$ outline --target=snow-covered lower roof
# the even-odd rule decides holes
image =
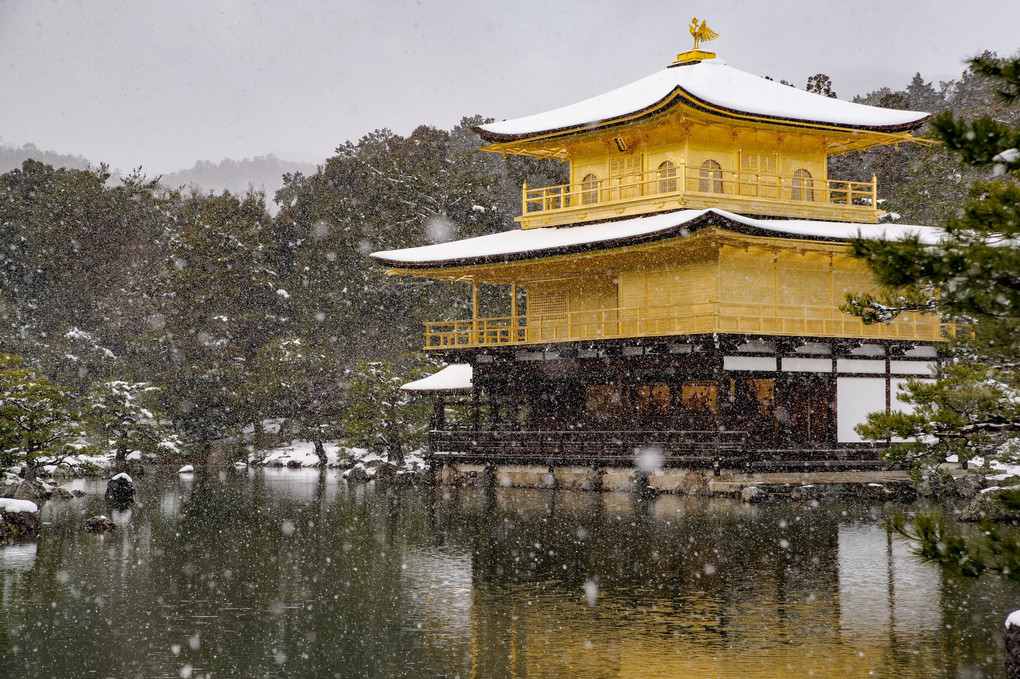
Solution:
[[[401,390],[419,393],[436,393],[440,392],[461,393],[470,392],[472,388],[472,377],[473,373],[472,366],[468,364],[452,364],[439,371],[424,378],[404,384]]]
[[[697,109],[729,117],[750,117],[889,132],[905,131],[916,127],[929,117],[928,113],[888,109],[849,102],[801,90],[730,67],[717,58],[699,62],[674,65],[628,85],[577,103],[543,113],[479,126],[474,129],[488,141],[504,141],[607,124],[645,113],[652,113],[664,107],[680,102]]]
[[[369,256],[375,261],[401,269],[455,267],[475,264],[494,263],[608,249],[668,238],[682,237],[707,227],[717,226],[730,231],[752,235],[820,241],[844,241],[859,235],[866,238],[898,240],[915,233],[923,243],[936,243],[943,232],[933,227],[893,224],[874,224],[786,219],[757,219],[717,209],[701,210],[682,210],[623,220],[571,226],[519,229],[478,237],[421,247],[377,252]]]

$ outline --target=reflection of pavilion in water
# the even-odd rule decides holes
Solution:
[[[809,668],[821,677],[840,670],[854,676],[896,667],[897,676],[929,676],[931,657],[913,655],[918,641],[938,632],[941,625],[939,578],[871,519],[858,522],[828,510],[795,505],[760,507],[666,496],[647,503],[622,495],[513,490],[489,495],[465,490],[437,502],[437,532],[447,537],[445,552],[424,554],[408,570],[431,575],[417,579],[426,625],[427,652],[442,666],[457,654],[472,676],[758,676],[805,676]],[[598,601],[591,607],[585,596],[585,584],[597,580]]]

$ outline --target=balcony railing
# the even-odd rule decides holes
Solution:
[[[742,304],[708,302],[685,307],[669,306],[618,308],[510,317],[479,318],[469,320],[425,322],[425,349],[439,349],[504,345],[540,344],[555,342],[718,333],[940,341],[950,335],[953,327],[930,315],[905,314],[890,323],[866,325],[858,318],[844,313],[833,307],[793,305],[765,305],[758,307]]]
[[[538,188],[523,187],[523,221],[526,225],[540,218],[553,218],[549,223],[564,223],[553,217],[583,212],[627,212],[629,207],[636,214],[679,205],[696,208],[711,207],[778,215],[877,221],[877,180],[865,182],[731,171],[718,169],[691,168],[682,163],[676,167],[577,183]]]

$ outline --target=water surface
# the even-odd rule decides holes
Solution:
[[[43,506],[44,533],[37,543],[0,548],[0,677],[590,677],[982,677],[1002,675],[1002,620],[1020,604],[1020,588],[991,579],[964,581],[945,578],[938,568],[920,563],[883,526],[889,512],[907,507],[824,501],[816,506],[781,502],[755,507],[724,499],[659,498],[646,501],[623,494],[562,491],[349,487],[331,471],[263,470],[194,476],[154,473],[138,479],[138,503],[128,511],[110,512],[98,482],[82,484],[91,494],[77,500]],[[121,528],[101,538],[82,532],[85,517],[108,513]]]

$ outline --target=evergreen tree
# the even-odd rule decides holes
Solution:
[[[992,169],[994,179],[975,182],[970,189],[970,200],[958,215],[946,221],[944,238],[936,245],[926,245],[915,237],[896,242],[861,239],[852,242],[851,252],[865,261],[889,292],[879,297],[864,295],[849,299],[847,309],[869,321],[885,321],[905,311],[936,312],[957,324],[957,335],[934,383],[909,381],[905,401],[914,405],[913,413],[874,413],[859,430],[870,439],[901,437],[914,439],[891,447],[888,456],[929,467],[954,454],[964,461],[977,456],[1015,461],[1020,457],[1020,339],[1020,157],[1020,126],[986,116],[968,119],[944,111],[932,120],[933,133],[970,166]],[[971,69],[996,83],[1000,100],[1015,104],[1020,88],[1020,59],[1000,60],[986,55],[972,60]]]
[[[217,196],[191,196],[184,212],[184,224],[179,234],[170,241],[167,271],[167,298],[164,304],[165,327],[151,338],[164,366],[158,382],[164,387],[163,400],[168,412],[189,439],[204,446],[229,433],[237,438],[248,424],[258,430],[265,413],[258,411],[246,385],[253,377],[256,358],[261,348],[286,333],[290,317],[290,293],[282,286],[270,259],[272,222],[260,193],[237,197],[227,193]]]
[[[823,73],[818,73],[808,78],[805,90],[813,93],[832,98],[838,98],[832,87],[831,77]]]
[[[342,389],[343,371],[342,363],[334,353],[316,349],[307,340],[297,337],[288,337],[271,342],[260,349],[255,362],[253,379],[248,381],[243,397],[252,400],[252,408],[268,416],[283,418],[281,433],[312,442],[321,461],[325,462],[325,442],[340,437],[340,420],[343,407]]]
[[[993,573],[1010,580],[1020,581],[1020,532],[1014,527],[1001,527],[988,520],[982,522],[979,531],[962,531],[959,526],[943,514],[935,512],[921,512],[909,525],[902,515],[895,516],[891,523],[893,528],[901,535],[917,544],[917,553],[923,560],[936,563],[953,573],[969,577],[978,577],[985,573]],[[1007,511],[1015,513],[1020,511],[1020,493],[1015,489],[993,494],[994,499]]]
[[[291,175],[275,199],[282,206],[276,222],[292,248],[279,257],[293,263],[289,286],[296,298],[295,330],[315,347],[337,353],[349,365],[359,358],[395,358],[419,347],[423,321],[463,317],[469,311],[470,295],[467,286],[415,281],[406,286],[366,258],[372,251],[410,247],[511,229],[521,209],[520,183],[551,184],[566,182],[561,164],[544,159],[524,159],[477,152],[477,138],[470,128],[484,120],[467,117],[450,133],[421,125],[407,139],[384,129],[337,148],[337,153],[313,176]]]
[[[345,385],[346,407],[341,422],[344,439],[348,445],[364,447],[374,452],[387,455],[390,462],[400,465],[404,462],[404,452],[423,447],[431,405],[426,400],[414,398],[399,388],[408,380],[423,376],[421,366],[406,373],[393,363],[361,360],[350,371]]]
[[[0,353],[0,449],[24,464],[26,480],[34,480],[40,458],[65,456],[78,452],[69,445],[83,434],[75,425],[75,415],[67,388],[57,385],[25,365],[22,358]]]
[[[155,315],[159,266],[174,219],[174,198],[136,171],[115,186],[105,166],[86,170],[56,169],[30,159],[19,169],[0,176],[0,349],[28,357],[60,381],[83,390],[89,382],[107,377],[114,369],[112,359],[127,358],[118,362],[119,371],[145,364],[145,358],[136,355],[139,337]]]
[[[146,383],[137,383],[115,380],[93,385],[83,402],[80,416],[85,429],[99,440],[103,448],[111,446],[115,449],[115,465],[119,468],[124,466],[128,453],[133,450],[156,453],[168,454],[180,452],[180,443],[175,435],[165,430],[158,417],[145,403],[154,399],[161,389]]]

